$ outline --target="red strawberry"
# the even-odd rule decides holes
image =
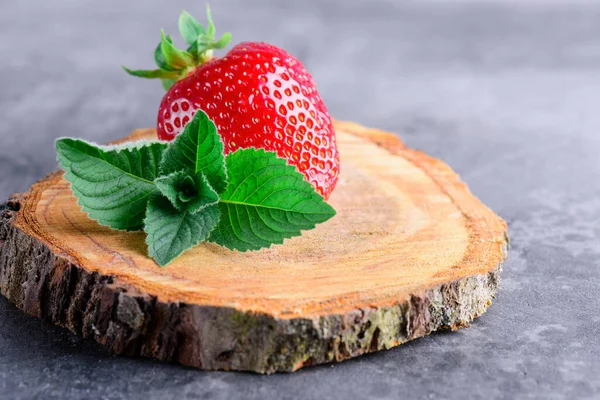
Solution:
[[[316,89],[312,77],[297,59],[281,49],[265,43],[240,43],[220,59],[212,58],[212,49],[225,47],[231,36],[225,33],[219,41],[214,41],[214,29],[208,9],[209,23],[206,30],[185,11],[180,18],[179,24],[182,35],[190,45],[187,51],[175,49],[170,38],[163,35],[155,54],[156,61],[160,69],[152,71],[126,71],[137,76],[162,79],[168,91],[163,98],[159,109],[157,131],[160,139],[171,140],[182,131],[197,109],[203,109],[215,123],[223,140],[226,153],[242,148],[253,147],[274,151],[297,167],[321,194],[327,199],[334,188],[339,174],[339,155],[336,144],[335,133],[330,116]]]

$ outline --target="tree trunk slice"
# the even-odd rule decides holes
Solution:
[[[508,242],[506,224],[475,197],[447,165],[420,152],[406,148],[395,135],[344,122],[335,123],[342,160],[342,175],[330,201],[339,215],[301,236],[269,249],[247,253],[232,252],[213,244],[203,244],[185,253],[166,268],[159,268],[146,254],[144,234],[112,231],[87,218],[78,205],[61,173],[55,172],[33,185],[27,193],[14,195],[0,210],[0,292],[27,313],[96,340],[118,354],[146,356],[205,369],[246,370],[267,373],[296,370],[304,366],[342,360],[368,352],[387,349],[436,330],[461,328],[486,311],[495,295]],[[124,140],[155,138],[154,129],[138,130]]]

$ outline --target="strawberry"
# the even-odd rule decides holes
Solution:
[[[190,47],[185,51],[175,47],[170,37],[162,33],[160,42],[155,52],[155,58],[159,70],[125,70],[134,76],[161,79],[167,92],[161,102],[158,115],[157,130],[160,139],[171,140],[176,137],[198,109],[202,109],[215,123],[223,140],[225,153],[248,147],[261,148],[275,152],[297,168],[324,198],[328,198],[335,186],[339,175],[339,154],[337,149],[335,133],[330,115],[316,89],[313,79],[298,59],[278,47],[264,43],[247,42],[236,45],[223,58],[213,58],[212,53],[213,49],[225,48],[232,36],[227,32],[216,42],[214,25],[207,8],[208,24],[206,29],[184,10],[179,21],[180,32]]]

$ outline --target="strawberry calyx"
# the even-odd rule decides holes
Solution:
[[[210,8],[207,3],[207,24],[206,28],[186,11],[182,11],[178,24],[180,34],[188,45],[186,50],[180,49],[175,46],[170,35],[166,35],[161,29],[161,39],[154,52],[154,56],[158,69],[150,70],[132,70],[123,66],[124,70],[131,75],[138,77],[152,79],[160,79],[166,91],[177,81],[184,78],[197,67],[204,64],[213,57],[213,50],[225,48],[230,42],[232,37],[230,32],[225,32],[217,41],[215,25],[212,20]]]

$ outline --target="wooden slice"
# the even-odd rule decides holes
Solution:
[[[500,270],[507,250],[507,224],[475,198],[447,165],[422,153],[406,148],[395,135],[339,121],[336,125],[342,164],[342,175],[330,202],[338,212],[336,217],[299,237],[265,250],[247,253],[233,252],[212,244],[203,244],[187,252],[166,268],[160,268],[147,256],[143,233],[123,233],[102,227],[82,213],[61,173],[55,172],[33,185],[27,193],[14,195],[0,210],[0,291],[23,311],[67,328],[80,335],[93,338],[118,354],[147,356],[206,369],[248,370],[264,373],[296,370],[304,366],[342,360],[368,352],[389,348],[439,329],[455,329],[465,326],[488,308],[497,290]],[[155,137],[154,129],[138,130],[124,140],[135,140]]]

